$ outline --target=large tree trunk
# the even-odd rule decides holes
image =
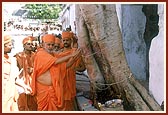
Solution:
[[[79,41],[79,46],[83,49],[83,53],[87,70],[88,70],[89,78],[92,85],[92,89],[94,96],[97,95],[96,100],[99,101],[101,100],[101,93],[103,99],[116,98],[116,97],[121,98],[124,100],[125,109],[128,110],[144,111],[157,110],[161,110],[160,106],[156,103],[154,99],[150,96],[145,88],[135,80],[132,74],[126,61],[126,57],[125,56],[123,47],[122,38],[118,22],[116,11],[116,6],[111,4],[105,5],[107,4],[89,4],[85,5],[81,4],[76,6],[76,18],[77,30]]]

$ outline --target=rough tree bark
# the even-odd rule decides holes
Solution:
[[[116,6],[113,4],[80,4],[76,6],[76,18],[77,30],[79,41],[79,46],[83,49],[83,53],[90,80],[92,85],[92,90],[96,92],[105,92],[105,89],[110,90],[110,93],[106,94],[103,99],[105,99],[107,95],[114,96],[120,96],[124,101],[125,106],[127,110],[142,111],[149,111],[151,110],[158,111],[162,110],[155,100],[149,95],[147,90],[140,84],[134,78],[128,66],[124,52],[121,33],[119,26],[118,21],[116,10]]]

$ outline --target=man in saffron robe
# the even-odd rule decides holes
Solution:
[[[35,52],[34,54],[33,49],[33,37],[31,36],[27,36],[29,37],[24,38],[22,42],[23,43],[24,51],[22,52],[17,53],[15,56],[17,59],[17,65],[20,71],[21,71],[19,76],[16,80],[17,87],[19,94],[18,103],[18,107],[19,111],[35,111],[37,110],[37,106],[36,99],[34,96],[30,95],[31,89],[30,87],[33,69],[34,59]]]
[[[74,111],[76,110],[75,106],[76,106],[75,102],[76,92],[76,71],[84,71],[86,69],[82,58],[80,52],[80,54],[72,58],[65,62],[63,63],[66,63],[66,70],[60,72],[66,73],[62,76],[59,77],[62,78],[63,82],[63,98],[64,102],[62,108],[60,108],[60,110],[69,111]],[[73,40],[73,33],[68,31],[64,31],[63,33],[62,31],[62,40],[64,47],[62,51],[62,52],[59,53],[58,57],[62,57],[70,55],[75,51],[78,49],[73,47],[72,48]],[[59,75],[62,75],[60,74],[56,73]]]
[[[19,69],[17,67],[16,58],[9,56],[8,53],[10,53],[12,49],[12,40],[11,36],[7,35],[5,35],[4,38],[4,53],[2,69],[3,68],[2,85],[2,112],[18,111],[17,102],[16,103],[18,96],[15,83],[15,79],[18,75],[19,73]]]
[[[32,86],[31,84],[32,91],[32,95],[35,95],[37,100],[38,107],[38,111],[55,111],[59,110],[59,107],[62,107],[63,101],[63,82],[60,78],[59,76],[64,76],[62,75],[57,75],[57,71],[64,70],[66,69],[66,63],[61,63],[71,58],[72,57],[74,57],[80,53],[80,51],[76,50],[73,54],[59,58],[56,58],[54,55],[55,36],[51,34],[47,34],[42,37],[43,44],[42,42],[42,44],[43,48],[39,49],[36,53],[34,61],[34,68],[32,80]],[[56,68],[60,68],[61,69],[56,69]],[[63,74],[65,73],[61,73],[59,74]]]

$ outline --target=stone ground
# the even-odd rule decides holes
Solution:
[[[90,95],[90,82],[88,78],[88,76],[83,73],[77,72],[76,77],[76,81],[77,97],[77,101],[79,109],[79,111],[99,111],[93,106],[92,105],[92,101],[89,99]]]

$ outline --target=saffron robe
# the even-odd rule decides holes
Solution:
[[[63,74],[64,75],[59,77],[62,79],[63,83],[63,101],[64,103],[61,109],[59,110],[68,111],[74,111],[76,107],[74,106],[76,106],[75,102],[76,92],[76,72],[75,67],[76,67],[80,64],[81,60],[81,57],[80,57],[76,60],[78,61],[75,61],[71,67],[65,68],[67,69],[60,71],[65,74]],[[72,54],[76,49],[77,48],[74,48],[70,49],[71,50],[61,52],[57,55],[55,56],[58,58]],[[62,62],[66,65],[68,61],[64,62]],[[58,73],[57,73],[58,75],[62,75]]]
[[[31,52],[31,54],[27,54],[23,51],[24,52],[20,52],[15,55],[15,56],[17,60],[17,65],[20,71],[22,68],[23,70],[20,75],[18,79],[22,82],[28,86],[30,86],[32,77],[31,78],[32,74],[32,73],[30,69],[33,69],[34,59],[35,52]],[[17,86],[17,87],[19,94],[18,103],[19,111],[35,111],[37,110],[37,106],[36,99],[35,97],[30,95],[29,92],[25,92],[25,91],[22,86]]]
[[[15,78],[18,76],[19,72],[18,68],[17,67],[16,58],[12,57],[7,56],[9,55],[4,55],[3,61],[4,61],[2,66],[3,70],[2,87],[2,112],[18,111],[17,102],[16,103],[18,96],[18,94],[16,88],[15,82]]]
[[[31,88],[32,88],[32,95],[36,95],[38,107],[39,112],[40,111],[56,111],[63,106],[63,82],[61,78],[60,80],[60,76],[65,76],[63,71],[66,69],[66,63],[57,64],[56,66],[55,62],[57,58],[54,56],[48,53],[43,49],[41,47],[36,53],[34,61],[34,68],[33,72]],[[47,71],[49,70],[51,77],[52,81],[52,85],[50,86],[39,83],[36,79],[41,75]]]

